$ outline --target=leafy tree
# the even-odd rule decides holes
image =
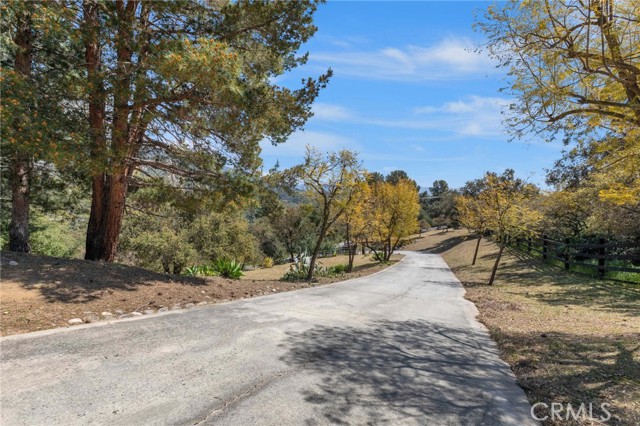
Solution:
[[[364,216],[368,220],[365,244],[374,251],[376,257],[384,261],[388,261],[402,239],[414,233],[418,227],[417,217],[420,209],[418,191],[414,183],[408,180],[401,180],[394,184],[383,182],[379,182],[372,185]]]
[[[595,191],[582,188],[573,190],[569,189],[552,192],[544,196],[541,202],[540,209],[543,216],[542,226],[548,236],[554,238],[561,240],[566,238],[579,239],[584,235],[587,228],[590,215],[594,208],[594,203],[598,202]]]
[[[487,228],[491,230],[499,246],[499,251],[494,264],[489,282],[489,286],[493,284],[502,255],[509,238],[514,238],[529,235],[535,231],[541,218],[539,212],[531,207],[528,203],[538,192],[536,187],[523,181],[519,178],[515,178],[512,170],[508,170],[501,175],[490,173],[485,174],[485,188],[477,197],[477,211],[483,215]]]
[[[425,214],[430,220],[433,225],[438,226],[444,226],[449,227],[457,224],[457,211],[455,207],[455,200],[456,192],[451,190],[445,180],[436,180],[430,188],[425,193],[421,194],[420,201]]]
[[[193,246],[203,261],[214,261],[220,259],[235,260],[241,263],[257,262],[259,257],[257,240],[249,231],[249,225],[242,211],[234,206],[230,206],[222,211],[204,212],[188,224],[188,240]]]
[[[192,193],[211,191],[230,197],[247,195],[252,189],[250,180],[259,165],[259,141],[266,139],[279,143],[285,141],[292,131],[301,127],[310,115],[310,105],[327,81],[329,73],[316,80],[308,79],[297,91],[277,86],[272,78],[296,67],[306,61],[307,55],[296,56],[297,49],[317,30],[311,20],[318,4],[312,1],[281,2],[107,1],[87,0],[70,8],[74,13],[69,19],[84,49],[83,72],[76,81],[77,87],[86,88],[83,98],[88,110],[87,116],[92,186],[92,204],[87,233],[85,259],[111,261],[115,256],[129,185],[151,186],[160,180],[170,189]]]
[[[328,232],[343,214],[352,201],[361,181],[366,177],[359,161],[354,153],[346,150],[335,153],[329,153],[323,156],[320,152],[308,146],[304,164],[294,168],[295,173],[300,177],[306,189],[307,198],[319,216],[317,231],[317,237],[313,247],[307,279],[312,280],[317,258]]]
[[[370,185],[371,184],[379,182],[383,182],[385,181],[385,177],[382,173],[378,172],[372,172],[367,174],[367,181]]]
[[[180,274],[188,265],[200,263],[200,258],[193,244],[189,241],[188,222],[171,207],[163,204],[160,208],[155,208],[153,214],[149,212],[138,212],[129,214],[124,223],[120,257],[125,262],[167,273]]]
[[[306,206],[298,205],[286,206],[279,214],[270,215],[270,221],[274,229],[283,245],[287,253],[292,260],[307,252],[313,247],[313,243],[315,239],[315,224],[311,222],[310,213]]]
[[[511,0],[489,8],[485,17],[478,25],[489,37],[488,50],[508,70],[510,78],[510,92],[516,95],[516,101],[510,108],[511,116],[508,121],[515,136],[520,136],[530,131],[564,135],[566,141],[574,140],[587,155],[586,166],[593,169],[590,178],[595,186],[599,188],[601,197],[615,204],[637,206],[640,200],[640,176],[637,165],[640,160],[640,28],[637,24],[640,19],[640,7],[635,0],[572,0],[563,2]]]
[[[455,204],[460,223],[471,231],[476,234],[476,245],[473,258],[472,265],[475,265],[480,244],[482,238],[488,229],[488,218],[489,214],[482,209],[488,207],[477,198],[469,195],[460,195],[455,198]]]
[[[450,189],[448,183],[444,180],[436,180],[431,187],[428,188],[428,193],[433,197],[439,197],[446,194],[450,192]]]
[[[192,205],[183,202],[181,198],[172,198],[173,193],[168,193],[161,189],[152,187],[134,190],[129,198],[127,208],[129,213],[125,218],[121,245],[122,251],[118,256],[122,261],[170,273],[180,274],[187,265],[202,264],[209,264],[220,259],[236,260],[241,263],[256,262],[259,258],[258,240],[249,231],[249,224],[241,207],[231,203],[222,208],[210,200],[204,200],[202,204]]]
[[[269,257],[273,261],[279,262],[285,259],[287,255],[286,249],[283,244],[278,233],[271,224],[267,217],[261,217],[250,222],[249,232],[257,239],[260,250],[264,256]]]
[[[357,243],[366,240],[367,225],[367,221],[365,216],[367,201],[370,195],[370,185],[364,181],[360,181],[355,189],[353,196],[349,201],[345,207],[343,215],[339,221],[339,223],[342,229],[348,251],[348,257],[347,272],[351,272],[353,269],[355,255],[357,251]]]
[[[32,176],[34,168],[53,161],[60,166],[82,152],[75,148],[78,141],[77,132],[81,129],[79,111],[71,102],[62,103],[62,99],[73,99],[74,88],[68,84],[68,76],[73,74],[68,61],[74,52],[73,42],[69,37],[70,27],[63,23],[68,11],[60,2],[36,2],[8,1],[3,3],[0,24],[3,35],[0,39],[0,61],[2,68],[2,90],[0,119],[3,124],[1,145],[3,154],[3,175],[7,175],[7,182],[11,190],[11,216],[8,250],[29,253],[29,215],[32,192]]]

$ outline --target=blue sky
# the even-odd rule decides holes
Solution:
[[[525,141],[511,142],[505,133],[500,112],[510,101],[499,89],[505,85],[504,74],[485,54],[476,52],[476,46],[483,41],[483,35],[473,31],[474,11],[485,8],[489,3],[477,1],[424,1],[402,2],[362,1],[330,1],[320,7],[316,15],[317,34],[303,48],[310,53],[309,63],[294,72],[278,79],[279,84],[295,87],[303,76],[317,76],[329,67],[334,69],[334,77],[313,106],[315,116],[308,121],[304,131],[295,133],[286,143],[275,147],[264,142],[262,156],[267,170],[278,161],[283,168],[302,162],[306,143],[325,151],[334,151],[344,148],[357,151],[367,170],[385,173],[402,168],[425,189],[436,179],[444,179],[453,187],[458,187],[468,180],[480,177],[486,171],[501,171],[509,167],[515,169],[518,175],[538,184],[543,184],[545,172],[561,154],[561,146],[529,138]]]

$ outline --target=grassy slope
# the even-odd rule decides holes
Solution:
[[[514,253],[506,253],[500,267],[495,286],[486,286],[497,250],[494,244],[486,240],[481,244],[478,262],[474,267],[470,266],[476,242],[463,231],[429,233],[427,237],[409,248],[416,250],[427,250],[441,254],[467,289],[467,298],[474,302],[480,311],[479,319],[486,325],[501,349],[503,357],[511,366],[531,402],[571,402],[574,407],[582,403],[593,403],[595,416],[601,414],[597,408],[602,401],[611,404],[610,412],[615,416],[605,424],[640,425],[640,286],[590,278],[568,273]],[[599,424],[587,420],[575,421],[574,420],[545,424]]]

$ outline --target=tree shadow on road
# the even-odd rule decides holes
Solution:
[[[439,242],[434,246],[419,251],[430,254],[439,254],[443,253],[464,242],[470,240],[475,239],[474,235],[459,235],[457,236],[453,236]]]
[[[300,334],[291,334],[287,342],[288,352],[282,360],[294,367],[301,367],[319,377],[317,384],[302,391],[305,401],[316,406],[318,415],[323,421],[308,419],[307,424],[311,425],[328,422],[334,424],[395,424],[399,423],[434,424],[497,425],[509,418],[517,424],[526,424],[530,420],[528,406],[511,407],[502,399],[519,390],[515,385],[507,367],[500,361],[488,336],[480,331],[454,328],[419,320],[406,321],[376,321],[363,328],[318,326]]]

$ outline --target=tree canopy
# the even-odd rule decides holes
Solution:
[[[517,138],[530,132],[543,133],[551,137],[561,136],[576,149],[586,153],[585,162],[592,172],[589,176],[592,184],[598,188],[602,198],[621,205],[637,205],[640,200],[640,128],[640,7],[636,0],[574,0],[558,2],[548,0],[534,1],[511,0],[490,7],[478,24],[489,38],[488,50],[509,73],[507,92],[515,96],[516,101],[510,106],[508,128]]]

